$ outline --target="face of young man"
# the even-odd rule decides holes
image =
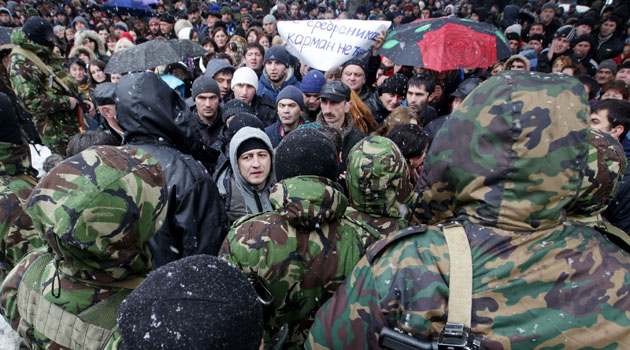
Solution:
[[[415,111],[413,112],[419,113],[424,112],[429,100],[429,95],[424,85],[419,86],[409,86],[407,92],[407,102],[409,107]]]
[[[256,48],[251,48],[249,49],[248,49],[243,59],[246,66],[256,71],[261,69],[263,65],[263,54]]]
[[[362,68],[356,65],[349,65],[343,69],[342,74],[342,82],[347,85],[356,92],[359,93],[366,81],[365,73]]]
[[[244,101],[250,105],[252,105],[251,104],[256,93],[256,88],[248,84],[244,84],[240,83],[242,84],[237,84],[233,86],[234,96],[235,98]]]
[[[391,93],[385,93],[387,92],[380,94],[382,95],[378,98],[382,101],[381,102],[389,112],[391,112],[403,102],[405,97],[404,96]]]
[[[608,116],[608,110],[602,110],[591,114],[591,127],[597,129],[607,132],[613,136],[618,139],[623,132],[623,126],[619,125],[613,128],[609,121]]]
[[[279,82],[284,79],[287,68],[288,67],[279,61],[275,60],[270,60],[265,63],[265,68],[268,77],[271,82]]]
[[[214,79],[217,83],[219,86],[221,94],[222,99],[223,98],[227,95],[228,95],[231,89],[231,82],[233,75],[233,73],[229,72],[220,72],[214,75]]]
[[[293,100],[289,99],[283,99],[278,101],[277,108],[277,112],[281,123],[284,127],[286,131],[290,131],[294,129],[298,126],[300,118],[301,112],[302,112],[298,103]]]
[[[216,117],[218,109],[220,99],[215,93],[209,92],[205,92],[197,95],[194,100],[196,106],[197,112],[201,120],[206,123],[211,123]]]
[[[305,107],[309,112],[316,112],[320,110],[320,103],[319,94],[315,93],[303,93],[303,96]]]
[[[255,149],[244,153],[237,159],[239,170],[244,179],[253,187],[259,190],[264,188],[271,168],[271,156],[268,150],[262,149]]]

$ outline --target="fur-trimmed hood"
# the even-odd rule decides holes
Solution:
[[[104,43],[96,31],[92,30],[84,30],[75,34],[74,45],[75,47],[80,46],[86,46],[85,42],[87,38],[94,40],[97,44],[97,50],[99,55],[102,56],[108,54]]]
[[[79,46],[75,45],[70,52],[68,56],[68,58],[77,57],[80,51],[84,51],[88,53],[90,57],[90,61],[91,61],[97,58],[95,54],[89,47],[85,46]]]

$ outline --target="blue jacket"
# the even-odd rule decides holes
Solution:
[[[288,67],[287,72],[288,78],[282,83],[279,89],[277,89],[272,85],[270,80],[267,78],[267,74],[263,70],[263,73],[259,80],[257,95],[265,95],[269,97],[275,103],[277,96],[282,89],[287,86],[291,85],[295,86],[299,89],[301,88],[301,84],[293,74],[293,70]]]

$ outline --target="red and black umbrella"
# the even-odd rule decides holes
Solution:
[[[465,19],[451,18],[438,18],[436,19],[422,20],[398,26],[388,34],[382,47],[378,50],[378,54],[385,56],[398,65],[417,66],[437,71],[443,71],[464,68],[486,68],[498,61],[510,56],[509,44],[503,34],[495,27],[489,24]]]

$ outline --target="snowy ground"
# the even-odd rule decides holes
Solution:
[[[1,316],[0,319],[0,350],[17,350],[19,347],[19,336],[11,328]]]

